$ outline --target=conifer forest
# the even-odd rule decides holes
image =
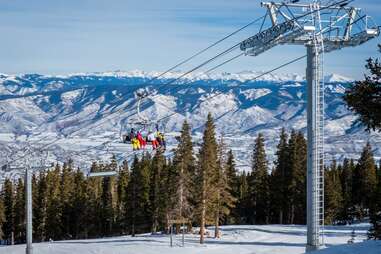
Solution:
[[[275,161],[270,163],[266,156],[265,137],[261,133],[252,141],[251,162],[251,171],[245,172],[237,171],[233,154],[225,144],[222,137],[216,137],[213,119],[210,114],[205,125],[203,138],[199,149],[195,149],[191,136],[190,125],[184,121],[177,147],[172,158],[166,158],[159,148],[154,154],[142,153],[135,157],[131,166],[124,162],[119,166],[114,156],[109,163],[93,161],[90,172],[115,171],[119,172],[115,177],[91,178],[84,174],[84,170],[73,166],[73,161],[69,160],[62,165],[58,164],[52,165],[50,169],[33,174],[33,233],[35,242],[53,240],[93,238],[152,232],[167,232],[169,227],[168,220],[187,218],[187,231],[199,229],[202,243],[207,226],[216,226],[212,236],[219,237],[219,226],[234,224],[306,224],[306,140],[302,133],[292,130],[281,130]],[[341,164],[333,161],[325,169],[325,223],[343,225],[369,218],[373,225],[368,233],[368,238],[380,238],[381,180],[381,168],[373,157],[372,148],[368,143],[364,148],[358,160],[346,159]],[[7,242],[25,243],[25,193],[24,182],[21,178],[16,181],[6,179],[2,187],[0,199],[0,225],[2,238]]]

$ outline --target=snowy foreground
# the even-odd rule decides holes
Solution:
[[[69,254],[78,253],[82,254],[99,253],[115,254],[119,253],[138,254],[149,254],[154,253],[167,254],[178,253],[189,254],[194,253],[217,254],[258,254],[262,253],[281,254],[296,254],[305,252],[306,230],[305,226],[285,225],[267,225],[265,226],[226,226],[222,227],[222,235],[221,239],[208,238],[205,245],[199,245],[197,235],[186,235],[184,248],[180,247],[181,241],[181,236],[176,236],[174,240],[174,247],[169,247],[169,237],[162,235],[153,235],[147,234],[136,237],[125,236],[121,237],[86,240],[79,240],[63,241],[34,244],[34,254],[46,254],[50,253],[59,254]],[[369,241],[363,242],[369,225],[361,224],[354,227],[345,226],[326,227],[326,248],[315,252],[317,254],[342,254],[346,253],[353,254],[361,253],[372,254],[381,254],[381,241]],[[7,247],[0,247],[0,254],[18,254],[25,253],[25,245],[18,245]],[[356,235],[355,244],[347,245],[349,239],[353,228],[355,229]]]

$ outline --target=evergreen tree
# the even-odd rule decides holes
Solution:
[[[73,167],[73,162],[70,158],[69,161],[64,163],[62,168],[62,172],[60,172],[59,196],[59,200],[60,206],[59,208],[61,216],[61,224],[62,236],[64,239],[68,239],[72,238],[70,233],[71,223],[71,215],[72,207],[71,198],[72,190],[74,189],[73,184],[74,179],[72,165]]]
[[[324,205],[325,203],[325,224],[332,224],[339,218],[339,214],[342,209],[342,205],[343,201],[342,196],[341,184],[339,176],[339,172],[335,160],[331,166],[330,170],[326,170],[325,175],[325,192],[324,196],[325,200]]]
[[[101,215],[102,207],[101,203],[102,187],[103,182],[101,178],[97,177],[93,177],[91,178],[87,178],[85,185],[86,192],[85,211],[86,216],[85,221],[86,228],[84,234],[87,237],[99,237],[101,234],[101,227],[102,223],[101,219],[102,213]],[[102,170],[101,166],[94,162],[93,162],[91,167],[90,172],[98,172]]]
[[[61,177],[60,175],[61,167],[57,164],[54,170],[48,171],[46,178],[46,182],[48,183],[47,188],[47,206],[46,210],[47,214],[46,222],[45,226],[46,238],[56,240],[62,239],[63,236],[61,218],[62,211],[61,207],[62,207],[60,195],[60,189]]]
[[[25,216],[25,189],[23,180],[19,177],[16,187],[16,191],[14,209],[13,213],[14,215],[14,232],[15,242],[18,243],[24,243],[25,241],[26,226],[25,221],[26,223]]]
[[[126,218],[128,212],[126,208],[127,206],[126,202],[127,198],[127,191],[129,179],[130,172],[129,171],[128,163],[127,161],[123,161],[123,162],[119,169],[119,173],[117,183],[117,195],[116,216],[116,226],[119,233],[124,234],[128,231],[127,227]]]
[[[111,235],[113,229],[114,221],[113,197],[113,183],[114,177],[103,177],[102,179],[101,210],[100,212],[101,216],[101,234],[102,236],[106,236]]]
[[[229,217],[225,218],[224,223],[227,224],[236,224],[240,223],[240,217],[239,210],[238,206],[240,198],[240,181],[238,173],[236,168],[235,159],[232,150],[229,150],[227,157],[227,159],[225,169],[227,181],[227,186],[231,187],[230,188],[230,194],[235,200],[235,204],[234,208],[231,209],[231,212]]]
[[[370,75],[365,75],[365,80],[356,82],[345,92],[344,99],[349,107],[353,112],[359,116],[359,121],[365,125],[368,130],[381,130],[381,64],[379,59],[368,58],[366,68],[370,73]],[[381,45],[379,45],[379,49],[381,53]]]
[[[246,172],[244,172],[239,175],[239,180],[238,178],[239,184],[239,188],[237,206],[236,205],[238,212],[238,218],[237,220],[239,224],[246,224],[250,223],[249,218],[251,216],[250,201],[249,189],[248,178],[249,178]]]
[[[5,214],[4,203],[2,198],[0,194],[0,239],[4,239],[4,235],[3,231],[2,226],[5,222]]]
[[[360,158],[354,172],[353,182],[353,186],[354,192],[353,192],[355,204],[359,206],[361,210],[360,219],[364,215],[363,213],[369,208],[371,203],[371,199],[377,184],[376,169],[375,161],[374,161],[372,149],[369,143],[367,143],[363,150]]]
[[[218,168],[217,147],[217,143],[215,137],[215,128],[211,114],[209,112],[205,128],[203,135],[203,140],[198,156],[198,163],[196,181],[197,190],[196,188],[197,211],[200,221],[199,223],[200,227],[200,243],[203,244],[204,242],[205,227],[207,223],[214,223],[214,215],[208,207],[213,199],[214,195],[215,187],[213,182],[216,172]]]
[[[341,188],[343,201],[342,208],[340,216],[340,220],[345,221],[343,222],[348,222],[352,221],[351,211],[352,205],[352,178],[354,169],[353,160],[349,160],[345,158],[342,166],[339,170],[341,183]]]
[[[130,226],[130,231],[133,237],[136,233],[145,232],[149,232],[151,225],[151,221],[149,197],[150,185],[150,174],[149,169],[151,159],[148,155],[144,155],[141,161],[135,156],[131,169],[130,182],[128,186],[127,203],[129,214],[127,218],[128,222]]]
[[[378,182],[373,195],[372,198],[372,202],[370,208],[370,221],[372,225],[371,229],[369,231],[369,237],[370,239],[374,239],[381,240],[381,179],[379,178],[378,177]]]
[[[72,235],[72,238],[77,238],[75,239],[86,237],[86,217],[87,219],[86,209],[87,201],[88,197],[86,192],[87,188],[86,181],[82,172],[78,168],[73,177],[73,187],[70,194],[70,203],[72,204],[72,208],[70,212],[70,235]]]
[[[2,194],[2,198],[4,206],[4,213],[5,221],[2,225],[2,231],[4,235],[4,239],[8,241],[8,243],[12,243],[14,235],[14,231],[15,227],[14,222],[14,203],[15,205],[14,194],[13,184],[10,179],[6,178],[4,182]]]
[[[268,224],[269,220],[269,186],[268,163],[266,157],[263,134],[259,133],[256,139],[252,156],[252,170],[251,174],[249,178],[250,206],[253,212],[249,219],[252,224]]]
[[[306,220],[306,182],[307,160],[307,146],[305,138],[301,132],[298,133],[292,130],[288,144],[288,169],[286,173],[286,183],[288,196],[287,200],[288,204],[287,214],[287,218],[286,222],[290,224],[305,224]]]
[[[216,171],[214,175],[214,181],[213,185],[215,186],[214,191],[214,195],[213,199],[211,203],[214,216],[215,234],[215,238],[220,238],[219,226],[221,221],[226,218],[226,216],[230,214],[231,209],[234,207],[236,199],[233,196],[231,192],[231,187],[227,172],[227,163],[228,159],[227,157],[226,148],[223,140],[223,136],[222,134],[218,147],[218,165]]]
[[[277,146],[275,166],[274,170],[272,171],[270,184],[271,186],[270,197],[271,195],[271,209],[274,216],[274,222],[280,224],[284,224],[284,213],[287,209],[287,202],[289,193],[287,187],[287,181],[286,176],[289,162],[288,151],[288,136],[284,128],[282,128],[280,136],[280,140]]]
[[[161,209],[161,201],[160,197],[161,193],[162,178],[162,172],[165,165],[165,158],[161,150],[158,150],[153,158],[150,173],[151,171],[150,182],[150,204],[151,208],[152,218],[151,233],[155,233],[158,231],[161,220],[162,219],[160,215]]]
[[[170,217],[177,218],[187,217],[191,217],[194,211],[194,205],[195,199],[194,195],[195,191],[195,187],[194,183],[195,177],[195,161],[193,151],[193,145],[191,135],[191,130],[189,124],[184,120],[178,145],[174,153],[173,164],[173,171],[171,177],[172,178],[174,186],[170,186],[171,189],[175,190],[175,193],[169,197],[171,199],[170,206]]]
[[[115,223],[115,212],[114,210],[116,205],[115,198],[115,175],[110,177],[103,177],[102,180],[101,204],[101,220],[102,224],[101,235],[106,236],[113,234],[113,227]],[[117,171],[117,163],[115,155],[113,155],[110,164],[104,166],[103,171]]]

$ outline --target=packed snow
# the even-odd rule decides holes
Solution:
[[[305,253],[306,234],[306,230],[305,226],[293,225],[267,225],[263,226],[252,225],[248,226],[222,226],[222,235],[220,239],[216,239],[208,237],[205,244],[200,245],[198,235],[194,234],[185,234],[185,247],[181,247],[181,235],[174,235],[173,247],[169,247],[169,236],[160,234],[156,235],[146,234],[139,235],[135,237],[127,236],[86,240],[74,240],[39,243],[33,244],[33,249],[34,253],[43,254],[74,254],[78,253],[83,254],[116,254],[120,253],[139,254],[155,254],[159,253],[172,254],[178,253],[189,254],[292,254]],[[366,238],[366,233],[369,226],[365,224],[360,224],[355,226],[330,226],[326,228],[325,235],[325,248],[313,253],[317,254],[380,254],[381,245],[381,241],[364,241]],[[4,246],[0,247],[0,254],[18,254],[25,253],[25,245],[17,245],[15,246]],[[353,244],[346,244],[351,237],[352,229],[355,229],[356,236]],[[213,234],[213,228],[209,228],[211,235]]]

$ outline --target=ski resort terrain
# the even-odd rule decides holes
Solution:
[[[139,235],[135,237],[127,236],[86,240],[77,240],[37,243],[33,245],[34,253],[43,254],[71,254],[75,253],[88,254],[98,253],[99,254],[120,254],[124,253],[133,254],[147,254],[160,253],[173,254],[177,253],[190,254],[229,254],[233,253],[240,254],[296,254],[305,253],[306,234],[306,230],[305,226],[292,225],[266,225],[262,226],[256,225],[248,226],[241,225],[237,226],[225,226],[221,227],[222,231],[221,239],[207,238],[206,243],[202,245],[199,244],[199,236],[188,234],[185,237],[185,246],[181,248],[181,235],[174,236],[174,243],[173,247],[169,247],[169,236],[160,234],[156,235],[147,234]],[[364,241],[367,237],[368,224],[360,224],[352,226],[328,226],[325,230],[325,249],[310,253],[323,254],[379,254],[381,249],[381,241]],[[0,247],[0,254],[20,254],[25,253],[25,245],[16,245],[14,246],[4,246]],[[353,244],[346,244],[355,228],[356,236]],[[212,234],[214,228],[209,228]]]

